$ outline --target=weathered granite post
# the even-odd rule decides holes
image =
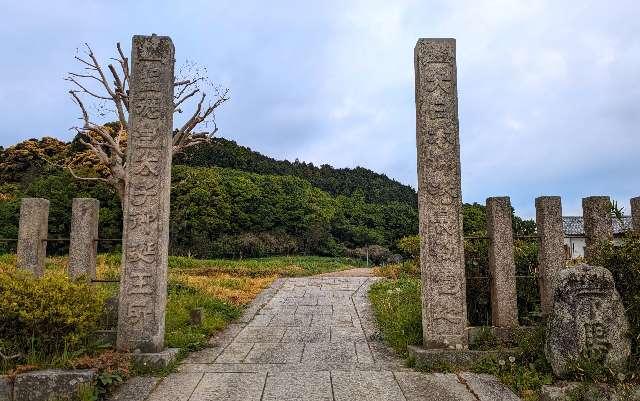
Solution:
[[[640,233],[640,195],[639,197],[635,197],[630,200],[631,208],[632,222],[632,226],[633,230],[637,233]]]
[[[583,216],[585,237],[585,258],[588,263],[593,263],[593,258],[596,256],[594,247],[597,247],[598,243],[605,240],[611,240],[613,236],[612,220],[611,213],[611,203],[608,196],[590,196],[582,199]]]
[[[490,239],[489,258],[489,264],[490,276],[492,325],[496,327],[516,327],[518,323],[518,316],[516,282],[516,272],[514,256],[514,246],[512,222],[512,210],[509,197],[491,197],[486,199],[487,232]]]
[[[461,184],[455,39],[419,39],[416,45],[414,56],[415,66],[416,128],[418,173],[419,228],[421,244],[422,311],[424,346],[428,348],[463,348],[467,343],[466,293],[461,208]]]
[[[174,47],[170,38],[163,36],[137,36],[132,39],[129,133],[127,155],[127,182],[124,201],[123,264],[120,286],[117,343],[117,348],[122,351],[138,350],[142,353],[157,353],[163,350],[164,344],[167,285],[168,250],[172,145],[174,61]]]
[[[554,278],[557,272],[564,267],[565,263],[564,246],[564,238],[561,199],[559,196],[543,196],[535,199],[537,232],[539,239],[538,264],[538,284],[541,302],[541,307],[543,315],[547,315],[551,312],[553,305],[553,288]]]
[[[72,214],[69,255],[69,276],[73,278],[84,277],[88,280],[96,279],[96,262],[98,231],[99,213],[99,200],[90,198],[74,198],[72,205]]]
[[[40,277],[44,274],[48,229],[49,200],[38,198],[23,198],[21,202],[17,251],[17,267],[31,271],[35,275]]]

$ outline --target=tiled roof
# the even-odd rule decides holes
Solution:
[[[584,224],[582,216],[563,216],[563,230],[565,235],[582,236],[584,235]],[[612,218],[613,234],[621,234],[628,230],[632,228],[632,221],[631,216],[623,216],[621,221],[616,218]]]

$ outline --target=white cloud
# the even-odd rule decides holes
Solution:
[[[5,111],[0,144],[7,145],[27,137],[66,132],[77,112],[65,98],[65,86],[61,78],[72,64],[73,49],[84,40],[95,43],[100,54],[107,56],[116,40],[127,41],[132,33],[159,32],[173,35],[179,61],[187,56],[208,67],[214,79],[232,87],[232,101],[217,114],[221,133],[271,155],[345,166],[361,165],[380,171],[411,185],[416,184],[413,67],[413,47],[418,37],[457,37],[464,196],[467,201],[481,201],[494,194],[511,194],[518,210],[530,215],[534,197],[543,193],[563,195],[572,208],[584,193],[606,192],[623,197],[638,195],[640,161],[637,157],[640,93],[640,25],[632,23],[640,8],[633,0],[619,0],[614,8],[602,1],[504,0],[430,1],[334,0],[323,2],[194,1],[184,4],[146,0],[129,7],[127,13],[119,13],[119,7],[96,2],[47,6],[30,1],[7,3],[2,31],[8,61],[0,66],[0,106]],[[85,23],[98,14],[102,24]]]

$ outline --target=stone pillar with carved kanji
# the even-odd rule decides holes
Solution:
[[[550,313],[553,306],[553,289],[555,274],[565,266],[564,239],[561,198],[558,196],[543,196],[535,199],[537,232],[539,239],[538,264],[538,283],[540,295],[542,314],[547,315]]]
[[[597,255],[597,249],[599,244],[603,241],[607,241],[613,239],[613,230],[611,212],[611,204],[609,196],[590,196],[582,199],[583,218],[585,238],[585,258],[588,263],[593,263]]]
[[[142,353],[156,353],[163,350],[164,344],[167,284],[170,198],[172,146],[174,62],[174,45],[169,37],[152,35],[148,36],[134,36],[132,40],[129,130],[127,157],[127,181],[124,200],[123,263],[120,286],[117,343],[117,348],[122,351],[138,351]]]
[[[428,348],[464,348],[467,344],[466,294],[464,260],[464,248],[462,232],[460,159],[455,39],[419,39],[416,45],[414,54],[415,70],[416,127],[418,178],[419,229],[421,241],[422,314],[424,346]]]
[[[486,200],[487,233],[490,239],[489,254],[490,287],[491,291],[491,305],[492,325],[496,327],[516,327],[518,323],[518,315],[516,285],[516,272],[514,254],[514,245],[512,221],[512,210],[509,197],[491,197]]]

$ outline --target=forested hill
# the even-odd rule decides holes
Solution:
[[[311,163],[274,159],[240,145],[234,141],[222,138],[215,138],[211,144],[203,145],[193,148],[181,155],[176,156],[174,164],[186,165],[194,167],[222,167],[260,174],[283,175],[297,176],[308,181],[314,186],[323,190],[334,196],[339,195],[351,196],[357,191],[363,193],[366,203],[387,203],[393,201],[404,203],[417,208],[417,192],[411,187],[400,183],[386,176],[362,167],[357,167],[353,169],[345,168],[337,168],[324,164],[319,167],[315,166]]]
[[[220,139],[205,150],[196,149],[184,157],[177,157],[172,172],[170,247],[172,254],[202,257],[241,257],[289,254],[343,255],[362,251],[362,247],[377,245],[381,255],[395,248],[398,239],[418,232],[418,222],[415,195],[412,189],[366,169],[334,169],[330,167],[317,168],[309,164],[276,161],[226,140]],[[100,202],[100,238],[121,238],[122,209],[114,191],[103,182],[76,180],[63,166],[73,162],[74,169],[82,176],[95,177],[103,174],[105,167],[96,161],[77,141],[66,142],[47,137],[27,140],[5,149],[0,148],[0,238],[17,238],[21,199],[25,197],[45,198],[50,200],[49,238],[69,238],[72,199],[76,197],[97,198]],[[64,254],[66,245],[62,242],[51,242],[49,251]],[[0,252],[15,250],[15,243],[0,243]],[[117,243],[100,243],[101,250],[111,250]],[[407,196],[394,198],[403,187]]]

